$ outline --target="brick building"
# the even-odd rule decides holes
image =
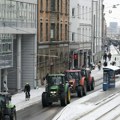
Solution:
[[[37,78],[41,79],[48,73],[50,73],[63,72],[64,70],[69,68],[69,46],[69,40],[68,36],[69,36],[68,32],[69,26],[68,27],[69,21],[69,0],[38,0],[38,75],[39,77]]]

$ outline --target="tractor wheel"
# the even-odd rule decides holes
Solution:
[[[67,104],[67,97],[65,93],[62,93],[61,96],[60,100],[61,104],[61,106],[66,106]]]
[[[71,96],[70,89],[68,89],[67,94],[67,104],[69,104],[71,99]]]
[[[13,108],[13,113],[10,118],[10,120],[17,120],[16,114],[16,110],[14,109]]]
[[[49,102],[50,107],[52,104],[52,102]]]
[[[84,80],[83,92],[83,96],[86,96],[87,92],[86,80],[85,82]]]
[[[95,83],[94,78],[92,79],[91,90],[94,90],[95,86]]]
[[[77,91],[77,95],[78,97],[82,97],[83,95],[83,91],[81,86],[78,86]]]
[[[91,91],[92,90],[91,86],[92,88],[91,84],[93,83],[88,83],[87,90],[87,91]]]
[[[11,120],[9,115],[5,115],[3,120]]]
[[[47,107],[49,103],[48,102],[48,97],[47,92],[43,92],[42,95],[42,103],[43,107]]]

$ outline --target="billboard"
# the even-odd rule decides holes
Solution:
[[[11,67],[13,66],[13,35],[11,34],[0,34],[0,69]]]

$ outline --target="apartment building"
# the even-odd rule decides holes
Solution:
[[[70,66],[72,67],[70,68],[75,68],[75,67],[79,68],[83,66],[89,67],[91,63],[92,62],[97,63],[100,58],[101,58],[102,50],[102,44],[103,38],[102,40],[103,32],[102,34],[103,18],[103,1],[101,0],[93,1],[95,0],[70,0],[70,30],[69,34],[70,42],[70,58],[72,62]]]
[[[71,61],[72,61],[71,66],[73,68],[77,67],[78,68],[82,67],[83,65],[88,66],[90,64],[91,56],[91,44],[92,24],[92,0],[74,0],[70,0],[70,30],[69,34],[70,38],[70,45]]]
[[[37,0],[0,0],[0,91],[4,90],[3,89],[3,83],[5,80],[9,90],[9,91],[13,91],[15,92],[23,89],[24,86],[26,82],[30,84],[33,89],[36,85],[36,66],[37,58],[36,60],[37,52],[37,35],[36,37],[37,29]]]
[[[41,79],[42,80],[44,76],[48,73],[53,73],[62,72],[66,69],[68,69],[69,65],[68,57],[69,55],[69,45],[68,47],[69,41],[68,35],[69,25],[69,0],[38,0],[38,65],[39,75],[38,73],[39,79]]]

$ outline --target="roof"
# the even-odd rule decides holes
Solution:
[[[70,69],[72,70],[67,70],[64,72],[80,72],[82,70],[76,70]]]
[[[116,71],[114,70],[119,70],[120,68],[119,67],[110,65],[111,66],[107,66],[102,69],[110,69]]]
[[[66,76],[63,74],[50,74],[47,76]]]

